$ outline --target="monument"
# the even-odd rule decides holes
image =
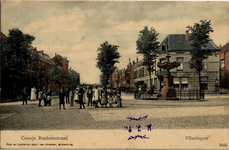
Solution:
[[[158,67],[159,67],[167,71],[166,75],[163,78],[163,87],[160,93],[161,97],[161,99],[172,100],[178,100],[178,98],[176,98],[176,91],[173,85],[173,77],[170,72],[170,70],[174,68],[179,66],[179,64],[175,62],[171,63],[170,64],[169,58],[171,57],[168,53],[166,56],[166,62],[162,63],[158,63]]]

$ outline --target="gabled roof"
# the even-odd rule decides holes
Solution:
[[[0,38],[4,40],[2,41],[5,41],[7,43],[6,37],[1,31],[0,33]]]
[[[161,43],[158,49],[158,51],[162,51],[162,46],[166,45],[166,50],[171,51],[181,51],[192,50],[192,49],[191,45],[192,41],[187,42],[186,39],[186,38],[185,34],[170,34],[166,36],[166,37]],[[210,41],[206,44],[206,47],[202,47],[202,49],[208,49],[213,50],[217,49],[217,47],[212,40]]]
[[[229,50],[229,42],[227,43],[222,47],[220,52],[223,53],[228,52]]]

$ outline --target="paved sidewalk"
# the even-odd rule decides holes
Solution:
[[[137,100],[133,99],[133,95],[124,94],[122,95],[123,101],[123,108],[117,108],[115,104],[113,108],[94,108],[90,106],[85,109],[78,109],[80,105],[74,102],[74,106],[72,107],[68,104],[66,104],[66,110],[59,110],[59,100],[56,98],[52,100],[52,106],[38,107],[38,101],[28,101],[28,105],[22,105],[22,102],[16,102],[2,103],[0,104],[1,116],[1,121],[0,125],[2,130],[72,130],[97,129],[101,130],[108,129],[122,129],[126,126],[136,126],[136,123],[142,126],[148,124],[152,124],[152,127],[156,129],[187,129],[198,128],[202,129],[209,128],[229,128],[229,108],[228,99],[224,98],[218,99],[213,99],[205,101],[176,101],[154,100]],[[132,117],[137,118],[147,116],[146,120],[136,121],[131,121],[125,117]]]

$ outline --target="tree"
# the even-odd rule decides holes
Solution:
[[[152,87],[151,72],[153,72],[155,61],[153,60],[155,60],[157,56],[156,51],[159,46],[159,42],[156,40],[158,40],[157,36],[159,35],[153,27],[149,30],[147,26],[145,26],[144,29],[139,32],[140,33],[139,36],[138,40],[136,41],[137,47],[137,54],[142,54],[143,56],[143,66],[147,66],[148,74],[149,72],[150,82],[150,88],[151,94],[153,91]]]
[[[76,89],[76,88],[80,83],[80,74],[75,71],[76,70],[70,69],[69,68],[67,77],[68,87],[71,91],[72,90]]]
[[[16,90],[21,88],[25,76],[36,77],[38,76],[38,71],[34,69],[34,60],[35,60],[39,59],[34,54],[29,48],[29,44],[33,44],[32,43],[35,39],[35,37],[31,35],[27,34],[25,34],[17,28],[12,28],[14,29],[9,30],[9,34],[6,37],[6,41],[2,47],[1,45],[1,54],[4,58],[6,60],[6,64],[4,70],[2,70],[3,78],[2,80],[4,80],[3,84],[4,88],[5,89],[12,94]],[[28,61],[29,63],[29,68],[28,65]]]
[[[100,80],[102,84],[102,85],[106,87],[110,79],[110,84],[111,82],[111,76],[114,71],[115,71],[116,67],[114,66],[116,62],[117,63],[118,63],[118,59],[121,57],[118,51],[117,51],[119,46],[115,45],[108,44],[108,42],[106,41],[102,44],[101,44],[97,51],[98,51],[97,58],[97,65],[96,65],[101,71]]]
[[[206,49],[203,49],[210,40],[210,33],[214,31],[213,30],[211,26],[211,20],[207,21],[208,20],[200,20],[200,23],[196,23],[192,26],[187,26],[188,30],[188,31],[192,32],[189,34],[190,44],[192,48],[191,53],[192,56],[190,61],[189,62],[189,67],[197,72],[199,79],[199,92],[200,96],[199,97],[201,96],[201,72],[203,69],[203,60],[207,58],[211,55],[213,51],[210,50],[205,48]]]
[[[62,65],[61,61],[57,60],[59,61],[56,61],[54,65],[53,65],[49,71],[50,79],[52,81],[56,84],[59,84],[59,87],[61,87],[62,80],[63,78],[61,69]]]

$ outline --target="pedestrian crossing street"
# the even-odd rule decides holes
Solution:
[[[170,108],[165,108],[161,109],[161,108],[141,109],[122,109],[124,108],[114,109],[101,110],[95,109],[88,109],[89,114],[93,117],[95,121],[106,121],[125,120],[130,120],[125,117],[133,117],[137,119],[141,117],[147,116],[147,118],[169,118],[178,117],[197,116],[201,116],[220,115],[228,115],[229,113],[228,111],[229,109],[224,106],[218,106],[216,107],[190,107]]]

